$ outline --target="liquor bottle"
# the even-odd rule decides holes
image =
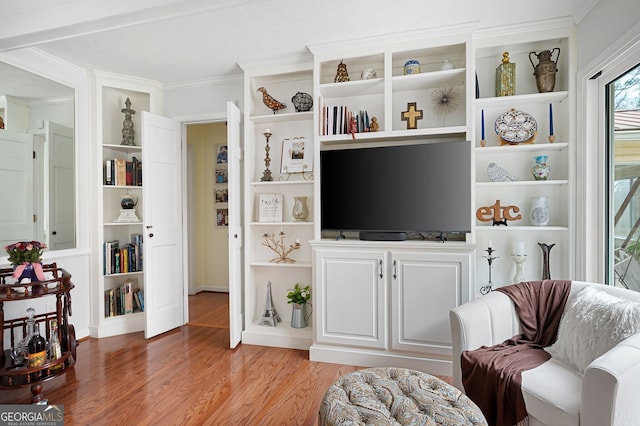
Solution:
[[[32,336],[28,344],[28,367],[31,368],[38,367],[45,364],[46,360],[46,341],[40,334],[39,324],[33,324]],[[32,374],[32,377],[36,378],[41,377],[42,371],[37,371]]]
[[[58,331],[57,320],[53,319],[51,322],[51,337],[49,343],[49,360],[54,361],[62,357],[62,352],[59,338],[58,337]],[[51,368],[52,370],[56,370],[62,367],[60,363]]]

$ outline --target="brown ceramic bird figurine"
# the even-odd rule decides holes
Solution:
[[[270,95],[269,95],[264,87],[261,87],[256,90],[262,93],[262,99],[264,104],[273,111],[274,115],[278,111],[282,109],[286,108],[286,105],[278,101]]]

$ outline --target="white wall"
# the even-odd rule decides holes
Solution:
[[[627,32],[640,22],[640,0],[600,0],[595,6],[577,25],[578,53],[578,69],[581,70],[588,65],[604,52]]]
[[[236,77],[224,78],[193,84],[166,87],[164,95],[164,115],[177,119],[188,117],[191,122],[199,116],[226,116],[226,103],[229,101],[235,102],[238,107],[242,110],[243,88],[243,79],[241,75]]]

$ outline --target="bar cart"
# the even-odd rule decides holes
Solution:
[[[76,363],[76,349],[77,345],[74,326],[69,323],[68,317],[72,314],[70,292],[74,287],[70,274],[55,263],[43,265],[46,281],[19,284],[12,278],[13,268],[6,268],[0,269],[0,329],[2,329],[4,338],[0,340],[0,389],[10,389],[31,386],[31,403],[47,404],[42,392],[44,383],[66,373]],[[62,351],[61,357],[52,360],[48,357],[43,365],[36,367],[29,368],[26,363],[15,350],[20,341],[27,335],[27,317],[11,319],[5,319],[4,304],[15,301],[45,297],[55,296],[56,301],[55,310],[38,314],[34,316],[36,324],[44,324],[44,337],[49,341],[51,337],[51,320],[56,320],[58,337]],[[11,348],[4,348],[6,339],[10,341]]]

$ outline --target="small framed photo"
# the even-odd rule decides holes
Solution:
[[[227,183],[228,183],[228,172],[226,168],[217,168],[219,169],[215,169],[215,172],[214,183],[218,184]]]
[[[313,150],[310,142],[306,141],[305,137],[297,137],[292,139],[284,139],[282,145],[281,173],[296,173],[311,172],[313,167]]]
[[[218,145],[216,148],[216,160],[217,164],[227,164],[228,162],[228,149],[227,145]]]
[[[227,208],[219,208],[217,209],[216,210],[216,226],[219,227],[228,227],[229,216]]]
[[[216,188],[215,193],[215,199],[216,203],[227,203],[228,201],[228,188]]]
[[[282,194],[259,194],[259,209],[258,218],[259,222],[282,222],[283,218],[283,198]]]

